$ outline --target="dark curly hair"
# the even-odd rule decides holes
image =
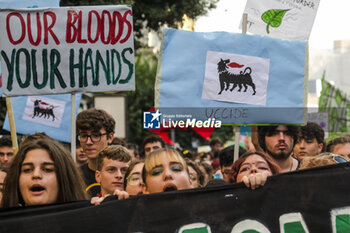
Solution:
[[[107,134],[112,133],[114,133],[115,127],[115,121],[112,116],[105,111],[101,109],[92,108],[83,111],[78,114],[76,122],[77,134],[79,134],[79,131],[85,131],[89,130],[97,132],[101,129],[103,128],[105,129]]]
[[[259,126],[258,129],[258,140],[259,144],[264,151],[266,152],[266,146],[265,137],[268,136],[272,136],[278,125],[274,125],[276,126]],[[298,139],[299,132],[299,128],[298,126],[294,126],[286,125],[286,126],[288,129],[286,133],[293,138],[293,148],[296,143]]]
[[[1,137],[0,140],[0,147],[12,147],[12,142],[11,137],[6,135],[6,136]]]
[[[307,140],[311,140],[315,138],[319,144],[322,143],[324,143],[324,131],[321,126],[320,126],[316,123],[312,122],[308,122],[307,125],[303,126],[300,127],[299,141],[301,139]]]
[[[145,146],[145,145],[149,143],[160,142],[163,149],[164,147],[165,149],[165,142],[159,135],[155,134],[151,134],[147,136],[146,136],[144,140],[142,146],[143,151]]]

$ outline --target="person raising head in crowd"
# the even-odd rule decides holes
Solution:
[[[299,161],[293,157],[293,150],[294,146],[297,141],[298,137],[298,126],[277,125],[279,126],[258,126],[258,140],[259,144],[263,151],[272,157],[275,162],[280,168],[282,172],[287,172],[297,170],[299,166]],[[259,148],[257,145],[255,148]]]
[[[14,157],[14,150],[12,146],[11,136],[4,136],[0,138],[0,166],[5,167],[9,167]]]
[[[267,179],[267,177],[276,174],[280,172],[280,168],[269,156],[264,153],[260,152],[246,152],[236,160],[232,166],[232,171],[230,179],[230,183],[239,182],[244,182],[245,185],[254,189],[264,185]]]
[[[4,192],[1,207],[8,207],[38,205],[59,203],[83,200],[88,199],[84,190],[84,183],[80,173],[73,160],[70,154],[61,144],[44,134],[28,136],[22,143],[17,154],[8,170],[5,180]]]
[[[95,196],[101,191],[100,187],[95,178],[95,172],[97,168],[97,161],[98,153],[104,149],[108,145],[112,142],[114,135],[115,125],[115,121],[112,116],[103,110],[93,108],[80,112],[77,116],[76,125],[78,138],[85,154],[87,155],[88,159],[88,163],[81,166],[80,168],[83,174],[84,179],[87,187],[86,190],[91,196]]]
[[[131,156],[128,150],[124,147],[120,145],[111,145],[104,148],[98,155],[98,164],[95,176],[96,176],[96,181],[100,183],[101,187],[101,192],[98,196],[104,196],[113,194],[116,189],[120,190],[124,190],[124,177],[131,161]]]
[[[350,135],[343,135],[345,136],[338,137],[333,139],[327,143],[327,146],[326,151],[335,154],[341,155],[347,159],[350,160]]]
[[[146,158],[149,154],[155,150],[156,150],[160,148],[165,148],[165,141],[159,136],[155,134],[153,134],[146,137],[143,142],[143,147],[142,147],[144,154],[144,158]]]
[[[324,145],[324,130],[316,123],[312,122],[308,122],[305,126],[301,126],[297,142],[294,147],[294,156],[299,159],[301,160],[306,156],[314,156],[322,152],[325,146]]]

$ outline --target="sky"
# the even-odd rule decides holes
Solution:
[[[350,40],[350,28],[348,27],[350,20],[350,0],[320,0],[320,4],[318,10],[311,33],[309,40],[309,44],[310,48],[319,49],[329,49],[333,48],[333,40]],[[241,32],[239,26],[241,19],[247,0],[220,0],[217,9],[211,11],[207,16],[198,18],[198,19],[195,25],[195,31],[205,32],[216,31]]]

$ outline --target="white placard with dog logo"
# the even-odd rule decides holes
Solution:
[[[205,75],[202,94],[202,99],[208,99],[229,102],[250,104],[266,106],[267,87],[269,78],[269,73],[270,59],[266,58],[219,52],[211,51],[207,52],[205,71]]]
[[[22,119],[37,123],[59,128],[61,123],[65,107],[65,102],[60,100],[47,98],[40,96],[28,96],[26,105]]]

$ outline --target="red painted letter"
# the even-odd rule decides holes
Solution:
[[[89,12],[88,19],[88,24],[87,33],[88,39],[90,43],[94,43],[99,39],[101,31],[100,30],[100,24],[101,20],[99,15],[97,11],[93,10]],[[94,39],[93,40],[91,33],[92,35],[91,25],[92,27],[92,16],[95,15],[96,17],[96,27],[95,32],[96,34]]]
[[[25,29],[25,23],[23,18],[21,14],[14,12],[9,14],[8,13],[6,20],[6,28],[8,36],[10,42],[15,45],[20,43],[24,40],[26,32]],[[22,33],[20,38],[16,41],[13,39],[10,28],[10,18],[11,16],[15,16],[18,17],[21,23],[21,29]]]
[[[59,45],[60,43],[54,32],[52,31],[52,27],[53,27],[56,21],[56,17],[55,13],[51,12],[44,12],[44,44],[48,44],[48,37],[49,31],[51,35],[56,44]],[[50,23],[52,24],[48,25],[48,16],[51,17],[52,22]]]
[[[31,20],[30,13],[27,14],[27,24],[28,38],[30,43],[35,46],[39,45],[40,41],[41,41],[42,31],[40,17],[39,13],[37,11],[36,15],[37,25],[37,39],[35,42],[32,35],[31,24]]]
[[[78,14],[73,10],[68,10],[67,13],[67,18],[66,35],[66,42],[68,43],[72,43],[76,40],[77,36],[77,28],[73,25],[77,22],[78,18]]]
[[[123,20],[127,25],[128,29],[127,34],[120,42],[121,44],[127,41],[129,38],[131,34],[132,30],[132,24],[127,20],[127,16],[129,13],[132,17],[132,12],[133,11],[129,10],[127,11],[126,11],[123,17],[124,20]]]

